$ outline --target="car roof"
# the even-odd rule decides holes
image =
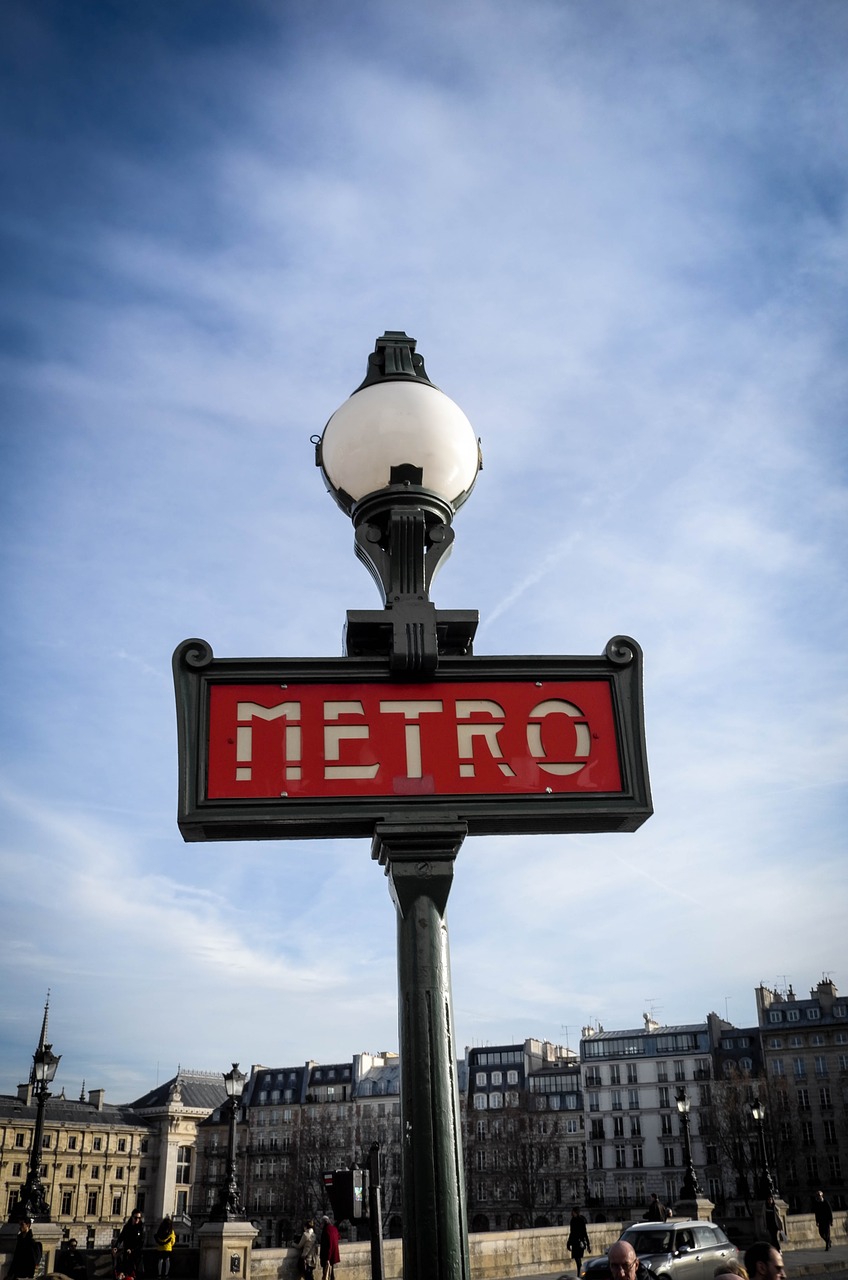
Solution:
[[[636,1222],[624,1229],[627,1231],[655,1231],[661,1228],[687,1228],[700,1225],[715,1226],[716,1224],[702,1220],[682,1219],[673,1219],[665,1222],[648,1221]]]

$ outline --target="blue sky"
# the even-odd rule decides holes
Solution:
[[[641,642],[655,816],[634,835],[476,838],[461,849],[449,908],[455,1008],[460,1045],[543,1037],[576,1045],[582,1025],[637,1026],[647,1008],[667,1023],[701,1020],[710,1009],[750,1025],[758,982],[809,988],[827,971],[847,990],[845,836],[846,277],[848,273],[848,8],[842,3],[540,1],[441,3],[68,3],[10,1],[2,15],[3,470],[2,754],[0,848],[3,918],[0,1090],[25,1077],[48,987],[59,1083],[75,1096],[83,1079],[126,1101],[182,1066],[287,1065],[397,1047],[394,910],[367,841],[184,845],[176,828],[176,739],[170,654],[186,636],[203,636],[220,656],[338,654],[345,610],[379,606],[371,579],[354,558],[351,526],[324,491],[309,439],[359,383],[376,336],[394,327],[416,336],[430,375],[463,408],[483,441],[484,471],[456,522],[457,544],[432,593],[439,608],[480,609],[477,653],[600,654],[611,635],[629,633]]]

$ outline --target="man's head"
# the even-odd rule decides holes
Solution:
[[[652,1192],[650,1197],[652,1202],[656,1202],[658,1199],[658,1195],[656,1192]]]
[[[638,1259],[632,1245],[623,1241],[618,1241],[609,1248],[608,1254],[609,1266],[613,1280],[633,1280],[638,1267]]]
[[[19,1232],[25,1233],[31,1230],[32,1220],[28,1215],[21,1218]]]
[[[781,1253],[768,1242],[760,1241],[753,1244],[744,1254],[744,1265],[751,1280],[783,1280],[786,1274]]]
[[[748,1274],[744,1266],[737,1261],[732,1260],[728,1260],[717,1265],[713,1273],[714,1280],[718,1280],[719,1276],[736,1276],[741,1277],[741,1280],[748,1280]]]
[[[816,1199],[820,1201],[824,1199],[822,1190],[818,1190],[815,1194]]]
[[[77,1245],[77,1241],[75,1238],[71,1238],[68,1243],[70,1249],[76,1249]]]
[[[141,1210],[136,1209],[132,1212],[131,1216],[134,1223],[140,1223],[142,1218]]]

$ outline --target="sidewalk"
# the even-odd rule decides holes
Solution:
[[[788,1280],[804,1276],[833,1275],[834,1280],[840,1273],[848,1277],[848,1244],[835,1245],[827,1252],[823,1246],[806,1248],[792,1249],[791,1244],[786,1247],[783,1254]],[[576,1270],[537,1274],[523,1280],[576,1280]]]

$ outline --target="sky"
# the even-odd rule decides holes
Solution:
[[[438,608],[480,610],[476,654],[599,654],[615,634],[633,635],[644,649],[646,731],[655,813],[635,834],[469,837],[458,855],[448,911],[458,1048],[537,1037],[578,1048],[581,1027],[700,1022],[711,1011],[750,1027],[758,983],[806,992],[826,973],[848,990],[846,831],[846,284],[848,280],[848,7],[840,0],[770,5],[739,0],[489,0],[478,2],[131,0],[7,0],[0,18],[2,230],[2,737],[0,741],[0,1092],[26,1079],[48,989],[57,1089],[105,1088],[109,1102],[131,1101],[178,1070],[328,1062],[398,1046],[395,911],[367,840],[184,844],[176,825],[177,761],[171,654],[185,637],[204,637],[218,656],[339,656],[346,610],[381,606],[370,576],[354,557],[352,525],[325,492],[310,440],[361,381],[376,336],[400,328],[416,338],[430,377],[462,407],[482,441],[484,470],[455,523],[455,548],[431,591]]]

